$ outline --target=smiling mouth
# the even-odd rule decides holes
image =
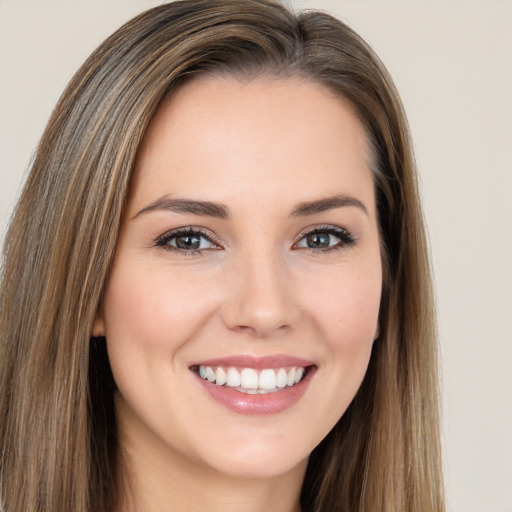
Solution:
[[[253,368],[243,368],[199,365],[191,368],[202,379],[218,386],[226,387],[239,392],[253,395],[275,393],[293,387],[303,380],[307,373],[310,367],[295,366],[257,370]]]

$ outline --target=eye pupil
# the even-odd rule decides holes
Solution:
[[[201,242],[200,237],[196,235],[190,234],[182,235],[176,237],[176,246],[181,249],[199,249]]]
[[[309,248],[324,248],[329,247],[330,241],[330,235],[326,233],[312,233],[307,236],[307,244]]]

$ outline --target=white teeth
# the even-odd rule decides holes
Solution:
[[[258,385],[259,389],[266,390],[276,389],[276,375],[273,369],[266,369],[261,372],[259,378]]]
[[[206,377],[209,382],[214,382],[216,378],[216,374],[215,373],[211,367],[206,367]]]
[[[258,390],[251,389],[247,389],[240,387],[236,387],[238,388],[232,388],[237,391],[248,394],[266,394],[278,392],[279,390],[278,388],[272,389],[274,390],[270,390],[256,389]]]
[[[226,383],[228,387],[239,387],[241,383],[240,376],[239,372],[234,368],[229,368],[227,374],[227,383]]]
[[[236,368],[231,367],[227,368],[219,367],[214,368],[200,364],[198,371],[201,378],[220,386],[224,385],[242,392],[253,394],[265,394],[279,391],[287,386],[290,387],[300,382],[305,374],[305,368],[301,367],[294,367],[274,369],[266,369],[259,371],[252,368],[243,368],[240,373]]]
[[[287,380],[287,385],[290,386],[294,385],[295,381],[295,371],[296,373],[295,367],[292,367],[288,373]]]
[[[241,373],[241,387],[248,389],[254,389],[254,390],[258,389],[258,375],[255,369],[249,368],[244,368]]]
[[[219,367],[216,371],[215,373],[216,377],[216,384],[220,386],[220,385],[224,385],[227,381],[227,377],[226,373],[223,368]]]
[[[276,378],[276,386],[279,388],[284,388],[287,384],[287,374],[285,369],[284,368],[280,368],[277,373]]]

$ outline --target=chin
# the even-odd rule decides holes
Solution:
[[[215,468],[219,472],[234,478],[249,479],[273,479],[297,471],[302,471],[306,468],[308,457],[299,460],[295,458],[292,460],[288,459],[286,460],[281,457],[276,457],[264,460],[261,456],[250,460],[244,460],[236,459]]]
[[[274,478],[295,471],[305,471],[310,451],[303,446],[299,447],[294,443],[282,438],[277,438],[274,434],[274,440],[268,443],[263,440],[259,442],[231,443],[228,449],[218,453],[210,453],[207,461],[203,459],[209,467],[219,473],[237,478],[256,479],[263,479]]]

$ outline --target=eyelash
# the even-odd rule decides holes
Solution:
[[[180,236],[194,236],[205,239],[210,243],[217,247],[216,249],[206,249],[207,250],[218,250],[222,248],[220,242],[213,236],[200,228],[194,227],[187,227],[170,231],[160,236],[155,242],[155,246],[171,252],[186,256],[194,256],[202,253],[205,249],[198,249],[187,250],[169,245],[170,241]]]
[[[155,246],[174,253],[185,256],[192,256],[200,254],[208,250],[219,250],[223,248],[220,242],[210,233],[200,228],[194,227],[187,227],[169,231],[162,235],[155,240]],[[330,225],[325,225],[305,230],[298,237],[296,242],[292,245],[292,249],[301,250],[308,253],[315,254],[327,253],[328,252],[342,250],[355,245],[357,241],[347,229],[336,226]],[[199,249],[192,249],[190,250],[172,246],[168,243],[177,237],[189,235],[205,239],[217,248]],[[300,248],[296,246],[306,237],[314,234],[322,234],[333,235],[341,241],[332,246],[321,248],[304,247]]]
[[[330,225],[325,225],[321,226],[317,226],[311,229],[307,229],[298,236],[298,240],[292,246],[296,247],[298,243],[308,236],[316,234],[325,234],[332,235],[339,239],[340,241],[334,245],[324,248],[317,248],[303,247],[302,250],[312,254],[318,254],[342,250],[350,247],[356,244],[357,240],[347,229],[338,226]]]

